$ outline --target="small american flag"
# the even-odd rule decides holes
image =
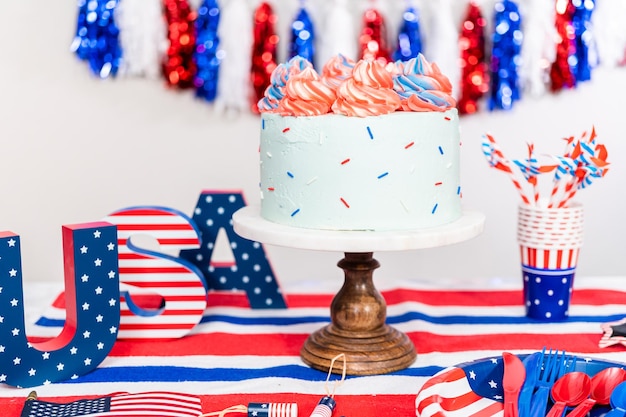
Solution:
[[[74,417],[79,416],[102,417],[116,417],[139,416],[152,417],[156,416],[163,417],[197,417],[202,414],[201,401],[199,397],[192,395],[169,392],[146,392],[134,394],[123,393],[92,399],[85,399],[67,403],[57,403],[38,400],[31,395],[26,401],[20,417]]]

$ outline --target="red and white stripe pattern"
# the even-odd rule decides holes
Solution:
[[[503,403],[479,396],[472,389],[468,381],[464,370],[460,368],[450,368],[442,372],[425,383],[416,398],[416,414],[420,417],[439,417],[464,416],[480,417],[503,416]]]
[[[558,270],[575,268],[577,265],[580,248],[556,249],[545,249],[529,247],[522,245],[520,247],[522,264],[533,268],[542,269]]]
[[[172,392],[144,392],[135,394],[123,393],[117,393],[105,397],[90,399],[86,399],[70,402],[57,402],[43,401],[36,399],[29,399],[22,410],[21,417],[74,417],[78,416],[107,417],[197,417],[201,415],[202,411],[201,397],[194,395],[183,394]]]
[[[309,417],[331,417],[336,406],[335,400],[331,397],[325,395],[319,402]]]
[[[260,403],[297,403],[300,417],[309,417],[325,392],[327,374],[310,368],[300,359],[300,349],[310,334],[328,323],[330,305],[338,288],[332,278],[312,281],[288,281],[284,287],[289,309],[251,309],[246,294],[211,291],[204,319],[188,336],[161,343],[153,343],[141,340],[118,340],[106,359],[91,373],[77,380],[37,387],[40,398],[58,397],[58,401],[70,401],[83,397],[108,394],[113,391],[140,392],[159,390],[194,394],[202,397],[204,413],[219,411],[239,404]],[[597,346],[602,334],[601,323],[617,321],[626,315],[624,277],[583,276],[577,276],[570,306],[570,315],[566,321],[555,322],[526,319],[521,276],[498,280],[486,279],[465,284],[457,280],[411,281],[380,280],[379,289],[386,302],[388,323],[407,334],[418,350],[418,358],[408,369],[388,374],[348,378],[337,389],[334,397],[337,403],[333,416],[404,417],[416,415],[416,395],[425,401],[436,402],[434,395],[438,392],[429,381],[438,372],[469,362],[500,355],[504,351],[521,354],[539,351],[546,345],[584,357],[624,362],[624,347],[620,345],[603,348]],[[25,287],[27,317],[41,317],[41,306],[50,306],[63,285],[34,282]],[[62,296],[44,312],[46,319],[28,329],[32,340],[36,342],[59,333],[62,328]],[[0,408],[6,417],[17,417],[29,390],[12,388],[0,383]],[[467,387],[467,382],[448,376],[443,387]],[[434,416],[433,406],[424,401],[420,409],[425,417]],[[476,397],[466,394],[459,399],[478,407],[489,402],[475,402]],[[449,413],[437,408],[440,417],[467,417],[469,413]],[[463,394],[452,394],[447,388],[438,394],[443,398]]]
[[[164,306],[151,314],[140,311],[133,301],[121,296],[121,319],[118,339],[147,339],[178,338],[188,334],[201,319],[206,306],[207,292],[202,274],[196,267],[176,257],[180,250],[198,248],[200,244],[199,232],[195,227],[192,220],[182,213],[172,209],[156,207],[135,207],[116,211],[103,220],[118,226],[119,263],[120,281],[122,290],[128,290],[131,295],[158,295],[164,302]],[[161,252],[139,246],[136,241],[142,235],[151,237],[159,243]]]
[[[104,416],[154,416],[165,417],[172,416],[181,417],[185,416],[196,417],[202,413],[201,401],[199,397],[191,395],[168,392],[143,392],[145,393],[127,394],[122,394],[111,397],[110,412],[106,414],[101,414]]]
[[[247,409],[247,415],[255,417],[298,417],[298,408],[297,403],[249,403]]]

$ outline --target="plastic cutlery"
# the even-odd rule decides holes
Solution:
[[[519,417],[529,417],[530,413],[530,405],[532,396],[534,391],[544,354],[543,352],[535,352],[535,353],[528,355],[523,361],[526,373],[526,379],[521,389],[518,402]]]
[[[618,367],[608,367],[599,372],[591,378],[591,396],[567,414],[567,417],[585,417],[595,404],[606,405],[610,403],[610,397],[616,386],[626,380],[626,370]]]
[[[589,397],[591,390],[591,379],[585,372],[569,372],[564,375],[555,382],[551,389],[551,395],[555,403],[545,417],[562,417],[566,407],[575,406],[579,404]]]
[[[504,351],[502,355],[504,364],[503,386],[504,394],[504,417],[519,417],[518,410],[518,400],[521,388],[524,383],[526,376],[526,370],[521,360],[514,354]]]
[[[530,414],[531,417],[545,417],[546,409],[550,390],[555,381],[565,374],[567,369],[574,369],[575,357],[567,357],[564,351],[560,353],[557,351],[553,352],[550,350],[549,354],[545,354],[537,384],[537,391],[532,395]]]
[[[606,414],[605,417],[619,417],[626,416],[626,382],[622,382],[614,389],[611,395],[610,399],[610,403],[613,409]]]

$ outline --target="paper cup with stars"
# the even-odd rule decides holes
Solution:
[[[568,208],[550,209],[536,206],[520,205],[518,221],[517,237],[520,248],[521,265],[523,278],[526,315],[530,318],[545,321],[564,321],[569,315],[569,308],[578,256],[583,240],[582,206],[578,205]],[[532,222],[525,221],[532,217]]]

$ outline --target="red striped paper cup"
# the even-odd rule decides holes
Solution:
[[[552,209],[522,205],[519,209],[517,238],[520,246],[520,256],[524,287],[524,299],[527,317],[543,321],[564,321],[569,315],[569,307],[579,252],[583,242],[583,210],[581,204],[573,204],[570,208]]]

